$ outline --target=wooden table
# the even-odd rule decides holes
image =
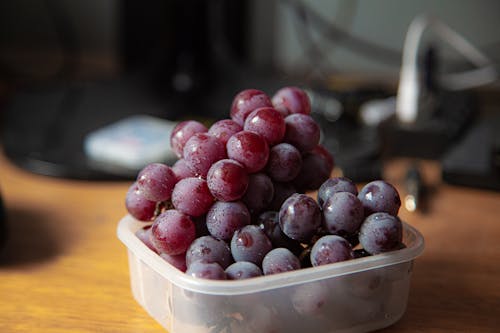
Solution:
[[[10,234],[9,241],[0,258],[0,332],[163,332],[162,328],[135,302],[130,292],[126,250],[116,237],[117,222],[125,214],[124,199],[129,182],[90,182],[56,179],[34,175],[17,168],[0,155],[0,186],[7,209]],[[500,332],[500,193],[455,187],[440,183],[439,167],[432,163],[425,163],[424,177],[433,187],[427,213],[410,213],[401,208],[400,216],[422,232],[426,241],[425,253],[416,260],[407,310],[402,319],[384,332]],[[403,196],[402,177],[407,161],[399,160],[387,164],[387,178],[399,188]]]

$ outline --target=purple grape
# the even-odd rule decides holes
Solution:
[[[189,139],[192,136],[196,133],[200,133],[207,132],[206,126],[201,123],[197,121],[192,120],[189,120],[178,123],[173,130],[170,137],[170,146],[173,151],[179,158],[183,158],[183,150],[186,143]]]
[[[326,181],[330,178],[332,170],[330,160],[317,147],[309,152],[304,154],[302,158],[302,166],[297,177],[292,181],[301,192],[312,191],[317,189]]]
[[[300,269],[300,262],[298,258],[289,250],[285,248],[275,248],[267,253],[262,262],[262,268],[264,275],[269,275],[291,271]]]
[[[292,239],[285,235],[282,231],[279,225],[279,213],[275,211],[267,211],[260,214],[257,220],[257,223],[267,236],[275,248],[282,247],[289,249],[293,253],[298,256],[303,251],[303,247],[301,246],[300,242]]]
[[[185,143],[183,154],[187,165],[192,172],[196,175],[205,178],[212,164],[227,157],[225,147],[221,141],[215,137],[207,133],[196,133]]]
[[[273,199],[269,205],[267,210],[279,211],[281,207],[285,200],[293,194],[298,192],[294,185],[290,182],[284,182],[286,183],[278,182],[273,182],[274,188],[274,194]]]
[[[349,243],[346,239],[337,235],[326,235],[317,240],[313,246],[311,250],[310,257],[311,262],[314,267],[348,260],[353,259],[354,257],[351,245]]]
[[[260,134],[270,146],[280,143],[284,137],[286,128],[284,118],[281,113],[276,110],[272,107],[261,107],[251,112],[247,117],[244,124],[244,130],[254,132]]]
[[[185,273],[196,278],[210,279],[215,280],[227,280],[226,274],[224,270],[218,263],[214,262],[211,263],[207,262],[197,261],[190,264]]]
[[[311,113],[311,105],[309,97],[305,91],[297,87],[283,87],[276,92],[272,97],[272,103],[274,107],[284,113],[289,114],[299,113],[307,115]]]
[[[376,212],[385,212],[397,217],[401,203],[399,194],[395,187],[387,182],[382,180],[375,180],[365,185],[359,192],[358,197],[364,206],[365,216],[368,216]]]
[[[247,225],[238,230],[235,231],[231,240],[230,246],[232,255],[235,261],[248,261],[260,266],[264,257],[273,247],[271,242],[262,229],[255,225]]]
[[[182,158],[176,161],[172,167],[172,169],[174,172],[176,176],[178,181],[189,177],[194,177],[196,176],[192,170],[187,166],[186,161]]]
[[[263,92],[259,90],[253,89],[247,89],[238,93],[234,98],[231,107],[230,113],[231,119],[243,127],[245,120],[250,113],[254,110],[261,107],[273,107],[270,98]]]
[[[327,198],[323,205],[323,209],[324,225],[329,233],[343,236],[348,235],[352,235],[358,232],[360,226],[364,219],[364,214],[363,205],[356,195],[349,192],[337,192]]]
[[[301,285],[300,285],[295,288],[291,297],[291,302],[295,310],[300,314],[308,317],[321,315],[325,310],[328,301],[331,296],[325,283],[317,282],[313,282]]]
[[[296,113],[290,115],[285,118],[286,129],[284,141],[293,145],[300,151],[303,153],[310,151],[319,144],[320,137],[320,127],[312,117],[305,114]]]
[[[246,206],[241,201],[227,202],[217,201],[212,205],[207,214],[206,221],[207,227],[211,235],[221,240],[228,241],[232,238],[234,232],[246,225],[250,224],[251,220],[250,214]]]
[[[318,203],[322,208],[325,201],[331,196],[335,193],[340,192],[349,192],[357,196],[358,192],[357,188],[354,182],[350,179],[346,177],[333,177],[335,178],[330,178],[325,181],[321,185],[318,190],[317,199]]]
[[[138,189],[145,198],[151,201],[159,202],[160,201],[165,201],[171,198],[172,191],[177,181],[177,178],[173,170],[167,165],[159,163],[151,163],[144,167],[139,173],[137,179],[137,185]]]
[[[209,128],[208,133],[214,136],[220,140],[225,146],[230,137],[235,134],[243,130],[243,127],[234,121],[230,119],[223,119],[216,122]]]
[[[156,209],[156,202],[148,200],[143,196],[139,190],[136,182],[134,182],[129,188],[126,195],[125,201],[125,205],[128,213],[138,220],[146,222],[146,221],[150,221],[154,218]]]
[[[321,211],[320,208],[314,199],[304,194],[300,194],[296,193],[285,200],[279,212],[279,223],[282,231],[290,238],[303,242],[308,242],[317,233],[322,221]]]
[[[153,252],[158,253],[158,251],[154,245],[152,241],[151,225],[137,230],[135,234],[147,247],[153,251]]]
[[[233,135],[227,142],[227,153],[228,157],[237,161],[243,164],[247,170],[248,173],[254,173],[263,169],[267,163],[269,156],[269,146],[263,137],[256,133],[247,131],[242,131]]]
[[[226,242],[217,239],[210,235],[208,236],[203,236],[195,239],[191,244],[188,249],[186,253],[186,263],[188,267],[194,262],[198,261],[209,262],[215,262],[219,264],[224,269],[228,267],[233,261],[230,249]]]
[[[210,168],[207,175],[207,183],[211,193],[217,199],[223,201],[234,201],[242,198],[246,191],[249,184],[249,177],[243,165],[236,161],[231,159],[224,159],[216,162]]]
[[[175,208],[181,212],[195,217],[205,215],[214,202],[214,199],[208,187],[207,182],[203,179],[194,177],[191,177],[180,180],[175,186],[172,195],[172,203]]]
[[[154,246],[159,252],[163,252],[170,255],[177,255],[186,252],[186,251],[196,236],[195,226],[190,217],[174,209],[170,209],[163,212],[157,217],[151,227],[152,239]]]
[[[165,253],[160,253],[159,256],[167,262],[178,269],[183,272],[186,272],[187,269],[185,252],[177,255],[169,255]]]
[[[250,175],[249,176],[249,182],[247,190],[245,194],[242,199],[242,201],[247,207],[250,213],[253,215],[260,213],[263,209],[267,208],[273,199],[274,195],[274,187],[273,183],[269,177],[264,173],[255,173]]]
[[[266,171],[273,180],[280,182],[287,182],[296,178],[300,171],[302,166],[302,157],[300,152],[293,145],[286,143],[280,143],[270,149],[268,162],[266,167]]]
[[[359,234],[359,241],[364,250],[371,254],[375,254],[400,249],[402,240],[402,223],[399,218],[384,212],[379,212],[370,215],[365,219],[361,226]]]
[[[251,262],[244,261],[240,261],[232,264],[225,270],[227,278],[230,280],[237,280],[244,279],[261,276],[263,275],[262,271],[259,266]]]

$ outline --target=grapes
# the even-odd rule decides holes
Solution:
[[[137,186],[142,196],[151,201],[165,201],[170,199],[173,189],[177,181],[177,178],[171,167],[160,163],[151,163],[144,167],[139,173],[137,179]]]
[[[222,142],[215,137],[207,133],[196,133],[185,144],[183,152],[186,164],[194,174],[205,178],[211,165],[219,160],[226,158],[226,151]]]
[[[315,200],[304,194],[299,194],[297,193],[290,196],[283,204],[279,212],[279,223],[282,230],[287,236],[293,239],[305,242],[308,242],[317,231],[321,224],[321,212],[319,207]]]
[[[208,188],[215,198],[222,201],[234,201],[240,199],[246,192],[249,182],[249,178],[244,166],[238,162],[231,159],[224,159],[218,161],[211,166],[208,172],[207,177]]]
[[[274,181],[283,182],[287,182],[296,178],[300,171],[302,166],[302,157],[300,152],[293,145],[286,143],[280,143],[270,149],[268,163],[266,167],[266,171]]]
[[[188,268],[192,263],[199,261],[208,262],[214,262],[218,263],[221,267],[225,269],[233,262],[233,260],[229,246],[224,241],[217,239],[212,236],[208,235],[197,238],[192,242],[188,249],[186,253],[186,263]]]
[[[365,213],[365,217],[376,212],[385,212],[395,216],[397,216],[401,203],[400,196],[394,186],[382,180],[377,180],[367,183],[361,190],[358,195],[359,198],[363,204]]]
[[[255,215],[259,213],[269,205],[273,199],[274,195],[274,187],[273,183],[269,177],[264,173],[254,173],[249,176],[249,182],[247,190],[245,194],[242,199],[242,201],[247,207],[252,215]]]
[[[267,253],[262,262],[262,268],[264,275],[268,275],[280,273],[300,269],[300,262],[298,258],[289,250],[285,248],[275,248]]]
[[[195,225],[188,216],[175,210],[171,209],[160,214],[155,220],[151,228],[152,238],[152,242],[156,249],[169,255],[177,255],[185,252],[196,237]]]
[[[179,159],[171,167],[160,163],[151,163],[140,171],[135,182],[129,187],[125,199],[127,212],[136,219],[151,224],[136,231],[136,236],[166,262],[193,277],[209,279],[243,279],[343,261],[405,248],[402,242],[402,223],[397,216],[401,202],[396,188],[383,180],[373,181],[359,190],[350,179],[343,177],[330,178],[335,162],[329,151],[319,143],[320,127],[311,116],[311,105],[306,92],[296,87],[284,87],[276,92],[271,100],[263,91],[249,88],[235,95],[231,106],[230,119],[221,119],[208,127],[197,121],[183,121],[176,126],[170,137],[170,144]],[[293,295],[291,304],[297,313],[309,316],[324,313],[323,284],[302,289]],[[316,199],[310,195],[317,190]]]
[[[353,254],[351,246],[347,240],[337,235],[325,235],[315,242],[310,254],[310,259],[313,266],[319,266],[342,261],[348,260],[353,258]]]
[[[219,280],[223,280],[227,279],[226,274],[222,267],[218,263],[212,262],[207,262],[198,261],[194,262],[187,268],[186,273],[193,277],[207,279]]]
[[[362,203],[357,197],[357,196],[349,192],[337,192],[327,198],[323,206],[323,210],[324,224],[326,228],[331,234],[343,235],[352,235],[357,232],[364,218],[364,212]]]
[[[272,98],[272,102],[273,106],[281,112],[285,114],[291,114],[296,113],[307,114],[307,115],[311,113],[311,106],[309,97],[305,91],[297,87],[285,87],[280,89],[274,94]]]
[[[170,145],[173,151],[179,158],[183,158],[183,150],[186,143],[190,137],[197,133],[207,132],[206,126],[201,123],[197,121],[192,120],[189,120],[178,123],[173,130],[170,137]]]
[[[327,198],[337,192],[349,192],[355,195],[358,195],[358,191],[353,181],[345,177],[335,177],[327,180],[319,187],[317,196],[317,200],[321,208],[327,199]]]
[[[256,133],[248,131],[242,131],[233,135],[227,142],[227,153],[228,157],[237,161],[243,164],[249,173],[254,173],[263,169],[268,161],[269,153],[269,146],[263,137]]]
[[[280,143],[284,137],[286,128],[284,118],[278,111],[271,107],[262,107],[251,112],[247,117],[244,124],[244,130],[254,132],[260,134],[267,142],[271,146]]]
[[[261,107],[273,107],[270,98],[263,92],[259,90],[255,89],[247,89],[238,93],[234,98],[231,106],[230,115],[231,119],[243,127],[245,120],[250,113],[254,110]]]
[[[234,121],[230,119],[223,119],[216,122],[209,128],[208,133],[219,139],[225,146],[229,138],[233,135],[243,130],[243,127]]]
[[[149,221],[153,219],[155,214],[156,206],[156,202],[147,199],[141,194],[139,190],[136,182],[134,182],[129,188],[126,195],[125,204],[127,211],[134,217],[138,220],[143,221]]]
[[[402,234],[402,224],[399,218],[384,212],[378,212],[370,215],[366,218],[361,226],[359,234],[359,239],[362,246],[369,253],[376,254],[401,248]]]
[[[234,263],[227,267],[225,271],[227,279],[234,280],[245,279],[259,276],[263,275],[262,271],[259,266],[251,262],[243,261],[239,261]]]
[[[180,211],[191,216],[196,217],[206,214],[208,210],[214,202],[214,199],[205,180],[200,178],[192,177],[181,179],[175,186],[172,195],[172,203],[175,208]]]
[[[234,232],[246,225],[250,224],[251,220],[249,211],[241,201],[227,202],[217,201],[212,206],[207,213],[206,222],[208,230],[212,236],[225,241],[229,241],[233,235]]]
[[[237,261],[248,261],[260,266],[264,257],[272,248],[272,244],[271,242],[262,229],[255,225],[247,225],[238,230],[235,231],[232,238],[230,247],[233,258]]]
[[[298,113],[289,115],[285,119],[286,129],[284,141],[293,145],[302,152],[308,152],[318,145],[320,138],[320,128],[313,118],[308,115]]]

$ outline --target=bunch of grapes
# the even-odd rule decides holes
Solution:
[[[215,122],[209,128],[195,120],[180,121],[171,134],[170,143],[179,160],[172,166],[159,163],[150,164],[140,171],[126,196],[126,209],[138,220],[152,223],[139,230],[136,235],[150,248],[171,264],[191,276],[210,279],[240,279],[289,271],[305,267],[322,265],[402,248],[402,225],[397,216],[400,205],[399,195],[393,186],[383,181],[370,182],[358,192],[353,182],[346,178],[329,178],[335,163],[331,155],[320,143],[320,127],[310,115],[311,107],[307,94],[298,87],[284,87],[270,97],[260,90],[252,89],[243,90],[235,96],[231,106],[230,118]],[[317,201],[305,193],[318,190]]]

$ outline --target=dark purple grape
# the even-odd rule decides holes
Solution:
[[[234,121],[230,119],[223,119],[216,122],[209,128],[208,133],[214,136],[220,140],[225,146],[229,138],[233,135],[243,130],[243,127]]]
[[[348,260],[353,259],[353,253],[352,248],[348,241],[342,237],[335,235],[326,235],[317,240],[313,246],[311,250],[310,256],[311,262],[314,267]]]
[[[196,133],[185,144],[183,153],[186,164],[195,175],[205,178],[211,166],[216,162],[227,157],[225,146],[219,139],[207,133]]]
[[[203,216],[193,217],[192,218],[192,219],[195,225],[196,233],[196,238],[198,238],[204,236],[210,235],[210,234],[206,225],[206,215],[201,215]]]
[[[275,108],[287,114],[292,114],[296,113],[307,114],[307,115],[311,113],[311,105],[309,97],[305,91],[300,88],[296,87],[283,87],[276,92],[272,97],[272,103]]]
[[[218,263],[214,262],[208,262],[197,261],[190,264],[185,273],[196,278],[210,279],[215,280],[227,280],[226,274],[224,270]]]
[[[234,263],[227,267],[225,271],[226,273],[227,279],[232,280],[237,280],[244,279],[261,276],[263,275],[262,271],[259,266],[251,262],[244,261],[240,261]]]
[[[330,178],[332,170],[328,157],[323,154],[320,149],[316,149],[316,148],[302,156],[302,165],[298,175],[293,181],[294,184],[299,191],[303,192],[316,190],[326,181]]]
[[[279,225],[279,213],[275,211],[266,211],[268,212],[261,213],[257,219],[257,223],[267,236],[275,248],[282,247],[289,249],[293,253],[297,256],[304,250],[299,241],[291,239],[283,233]]]
[[[365,216],[367,216],[376,212],[385,212],[397,217],[401,203],[399,194],[395,187],[387,182],[382,180],[375,180],[365,185],[359,192],[358,197],[364,206]]]
[[[161,163],[151,163],[144,167],[139,173],[137,179],[137,185],[140,192],[146,199],[157,202],[169,200],[170,198],[174,187],[177,181],[177,177],[171,167]]]
[[[337,192],[327,198],[323,205],[323,220],[325,228],[327,229],[329,233],[339,235],[341,236],[354,234],[358,232],[360,226],[364,219],[364,214],[363,205],[356,195],[349,192]]]
[[[227,202],[217,201],[212,205],[207,214],[206,221],[207,227],[211,235],[219,239],[226,241],[232,240],[233,232],[251,223],[251,216],[246,206],[241,201]]]
[[[152,238],[152,242],[158,251],[171,255],[177,255],[186,252],[186,251],[196,236],[195,226],[190,217],[174,209],[170,209],[163,212],[156,218],[151,228]]]
[[[231,159],[224,159],[216,162],[210,168],[207,175],[207,181],[209,190],[215,198],[221,201],[234,201],[242,198],[246,191],[249,184],[249,176],[243,165],[236,161]]]
[[[135,218],[140,221],[150,221],[154,218],[155,214],[156,206],[156,202],[147,199],[143,196],[139,190],[136,182],[134,182],[129,188],[126,195],[125,201],[125,205],[128,212],[131,215]]]
[[[251,112],[247,117],[244,124],[244,130],[254,132],[260,134],[265,139],[269,146],[272,146],[281,142],[284,137],[286,128],[284,118],[281,113],[276,110],[272,107],[261,107]]]
[[[312,198],[304,194],[300,194],[296,193],[289,197],[283,204],[279,212],[279,222],[281,230],[290,238],[303,242],[308,242],[317,233],[322,221],[321,211],[316,201]]]
[[[186,253],[186,263],[188,267],[194,262],[198,261],[209,262],[217,262],[224,269],[228,267],[233,261],[230,249],[226,242],[217,239],[212,236],[202,236],[194,240],[189,247]]]
[[[155,252],[158,253],[158,251],[154,245],[152,241],[151,228],[151,226],[147,226],[136,231],[135,235],[150,249]]]
[[[170,264],[178,269],[183,272],[186,272],[187,268],[186,261],[186,257],[185,253],[183,253],[176,255],[169,255],[165,253],[159,253],[160,257]]]
[[[346,177],[333,177],[335,178],[330,178],[325,181],[321,185],[318,190],[317,198],[318,204],[322,207],[327,198],[338,192],[349,192],[357,196],[358,192],[357,188],[354,182],[350,179]]]
[[[300,262],[298,258],[289,250],[285,248],[275,248],[267,253],[262,262],[262,268],[264,275],[268,275],[286,272],[300,269]]]
[[[206,214],[214,202],[214,199],[208,187],[207,182],[203,179],[195,177],[181,179],[175,186],[172,195],[172,203],[175,208],[180,211],[191,216],[197,217]]]
[[[269,146],[263,137],[256,133],[247,131],[241,131],[230,137],[227,143],[227,153],[228,157],[237,161],[244,165],[248,173],[254,173],[263,169],[267,163],[269,156]]]
[[[235,261],[248,261],[260,266],[264,257],[273,247],[271,242],[262,229],[255,225],[247,225],[238,230],[235,231],[231,240],[230,246],[232,255]]]
[[[259,90],[255,89],[247,89],[238,93],[234,98],[231,106],[230,115],[231,119],[240,125],[243,126],[246,119],[249,114],[254,110],[261,107],[273,107],[270,98],[263,92]]]
[[[274,187],[273,183],[269,177],[264,173],[255,173],[250,175],[249,176],[249,182],[247,190],[245,194],[242,199],[242,201],[247,207],[250,213],[253,215],[260,213],[264,209],[268,207],[272,200],[274,196]]]
[[[296,113],[290,115],[285,118],[286,130],[284,140],[284,142],[290,143],[303,153],[310,151],[319,144],[320,137],[320,127],[312,117],[305,114]]]
[[[274,195],[272,200],[269,205],[267,210],[279,211],[281,207],[285,200],[293,194],[298,192],[294,185],[290,182],[284,182],[286,183],[278,182],[273,182],[274,188]]]
[[[183,150],[186,143],[192,135],[196,133],[200,133],[207,132],[206,126],[201,123],[197,121],[192,120],[189,120],[178,123],[173,130],[170,137],[170,146],[173,151],[179,158],[183,158]]]
[[[379,212],[370,215],[365,219],[361,226],[359,234],[359,240],[362,247],[370,254],[375,254],[400,249],[402,240],[402,223],[399,218],[384,212]]]
[[[292,145],[287,143],[280,143],[270,149],[268,162],[266,166],[266,171],[271,178],[275,181],[282,182],[287,182],[296,178],[300,171],[302,166],[302,156],[298,149]]]

